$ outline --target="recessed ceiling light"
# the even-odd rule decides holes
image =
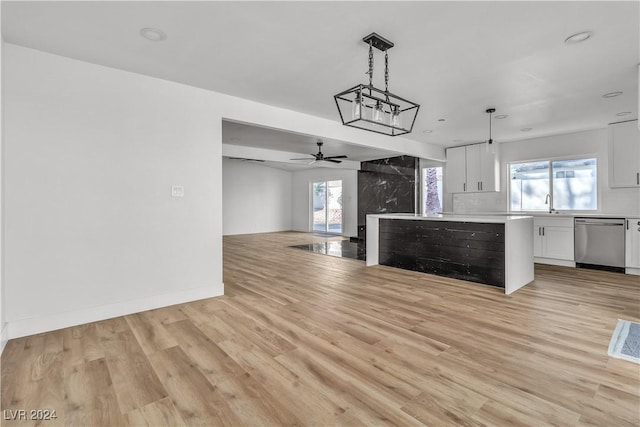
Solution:
[[[602,95],[603,98],[611,98],[619,96],[623,94],[623,92],[619,91],[615,91],[617,92],[612,92]]]
[[[444,122],[446,120],[443,118],[437,120],[440,122]]]
[[[429,134],[433,132],[433,130],[427,129],[426,129],[421,132],[424,134]]]
[[[626,111],[624,112],[620,112],[615,115],[617,116],[624,116],[632,114],[632,112]]]
[[[521,131],[524,132],[528,132],[532,130],[534,128],[526,127],[524,128],[522,128]]]
[[[508,115],[504,115],[505,114],[501,115],[498,115],[493,118],[497,119],[504,119],[508,117]]]
[[[566,38],[564,42],[566,44],[575,44],[583,42],[587,40],[593,36],[593,33],[589,31],[583,31],[585,32],[580,32],[572,35]]]
[[[159,29],[153,28],[142,28],[140,31],[140,35],[148,40],[156,42],[165,40],[167,37],[166,33]]]

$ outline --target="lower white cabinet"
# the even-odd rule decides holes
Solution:
[[[640,269],[640,218],[626,218],[626,225],[625,248],[625,264],[626,268]]]
[[[541,263],[568,265],[574,265],[574,227],[573,218],[534,218],[534,227],[533,231],[534,245],[534,257],[536,262]]]

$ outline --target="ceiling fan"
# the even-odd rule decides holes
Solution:
[[[307,164],[312,164],[318,161],[326,161],[334,163],[341,163],[341,160],[335,160],[338,159],[346,159],[347,157],[346,155],[332,156],[325,157],[321,150],[323,143],[321,140],[317,140],[318,150],[318,154],[311,154],[312,158],[295,158],[289,160],[307,160],[311,161]]]

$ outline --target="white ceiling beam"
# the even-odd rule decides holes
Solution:
[[[310,157],[310,155],[305,153],[299,153],[265,149],[253,147],[227,144],[222,144],[222,155],[226,157],[231,157],[261,160],[300,165],[307,165],[305,161],[290,160],[293,158],[299,158]],[[360,170],[360,162],[347,160],[342,160],[342,163],[334,163],[325,161],[312,163],[308,168],[314,168],[318,167],[340,169]]]

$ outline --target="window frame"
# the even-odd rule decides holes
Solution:
[[[445,175],[446,162],[442,162],[433,160],[421,159],[419,161],[419,172],[416,177],[419,181],[419,193],[416,202],[420,204],[420,209],[416,211],[422,215],[426,215],[425,204],[426,194],[424,186],[424,181],[425,179],[424,172],[426,168],[437,167],[442,167],[442,181],[443,185],[442,196],[442,204],[441,208],[444,213],[445,211],[445,200],[447,192]]]
[[[538,214],[548,212],[548,210],[512,210],[511,205],[511,165],[516,164],[542,162],[549,162],[549,193],[551,196],[551,207],[555,213],[596,213],[600,212],[601,204],[601,170],[600,166],[601,160],[597,153],[585,153],[577,155],[552,157],[523,160],[513,160],[506,162],[506,179],[508,183],[506,194],[508,213],[525,213]],[[596,208],[592,210],[573,210],[557,209],[554,207],[553,180],[553,162],[560,161],[565,161],[587,159],[596,159]]]

